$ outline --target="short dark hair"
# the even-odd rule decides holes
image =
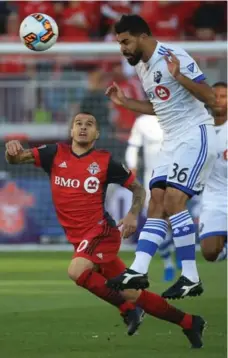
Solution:
[[[146,34],[150,36],[151,36],[151,32],[149,27],[147,23],[143,18],[138,15],[123,15],[119,21],[115,23],[115,30],[116,34],[119,34],[124,32],[128,32],[132,35],[135,36],[140,35],[145,33]]]
[[[212,85],[212,88],[220,87],[227,88],[227,83],[222,81],[218,82],[216,82],[216,83]]]

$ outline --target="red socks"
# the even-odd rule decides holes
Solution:
[[[104,263],[100,265],[101,273],[106,279],[109,279],[119,275],[124,271],[126,267],[122,260],[118,257],[116,257],[115,260],[112,261],[107,263]]]
[[[125,300],[120,293],[110,289],[105,285],[106,279],[106,278],[99,273],[95,272],[91,270],[87,270],[83,272],[83,273],[78,279],[76,283],[80,286],[83,287],[98,297],[111,304],[119,308],[122,313],[123,313],[128,310],[134,309],[135,307],[136,306],[131,303],[126,301]]]
[[[160,296],[154,293],[147,291],[142,291],[142,292],[135,305],[125,300],[120,293],[108,288],[105,283],[107,279],[118,275],[124,271],[125,267],[124,263],[117,257],[115,260],[107,264],[103,264],[101,267],[101,273],[98,273],[91,270],[86,270],[79,278],[76,283],[80,286],[83,287],[98,297],[114,306],[118,307],[121,313],[134,309],[136,305],[142,308],[148,314],[160,319],[165,320],[178,325],[185,329],[190,329],[192,326],[192,316],[183,312],[171,305],[164,299]]]
[[[190,329],[192,326],[192,316],[183,312],[171,305],[164,299],[160,296],[154,293],[147,291],[142,291],[142,292],[136,303],[136,305],[140,306],[147,313],[157,318],[171,322],[176,324],[180,326],[184,329]]]

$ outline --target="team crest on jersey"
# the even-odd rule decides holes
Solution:
[[[99,173],[100,172],[100,168],[98,164],[95,162],[94,162],[86,169],[93,175],[95,175]]]
[[[192,73],[197,73],[198,71],[198,70],[194,62],[190,64],[187,66],[187,69]]]
[[[159,84],[161,80],[162,76],[162,75],[161,71],[157,71],[155,72],[154,73],[154,82],[158,83]]]

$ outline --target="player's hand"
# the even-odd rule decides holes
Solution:
[[[169,56],[164,56],[164,58],[167,64],[168,69],[171,75],[175,78],[180,74],[180,62],[179,60],[171,51],[167,50],[167,51],[169,54]]]
[[[12,140],[8,142],[7,141],[6,146],[5,144],[7,154],[11,156],[16,156],[22,152],[23,150],[23,148],[21,144],[18,140]]]
[[[115,104],[120,105],[124,105],[126,98],[123,91],[122,90],[117,84],[116,82],[112,82],[114,83],[106,89],[105,95],[109,97]]]
[[[124,218],[119,221],[118,226],[119,227],[121,227],[121,235],[123,239],[125,239],[132,235],[136,230],[137,228],[137,219],[135,215],[129,212]]]

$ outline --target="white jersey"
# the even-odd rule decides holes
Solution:
[[[163,133],[161,129],[156,116],[144,115],[137,118],[132,128],[130,136],[128,141],[129,145],[126,152],[126,157],[125,157],[128,168],[137,168],[138,152],[141,146],[143,148],[144,166],[145,171],[149,170],[151,173],[152,169],[153,163],[158,152],[160,150],[163,137]]]
[[[216,194],[216,196],[221,196],[225,199],[227,192],[227,171],[228,149],[228,142],[227,133],[228,127],[227,122],[222,125],[214,127],[217,135],[217,158],[214,165],[206,184],[203,194],[203,200],[210,200],[210,198]]]
[[[205,108],[204,104],[197,99],[176,80],[172,76],[169,71],[164,56],[168,55],[167,50],[170,50],[180,61],[180,72],[185,76],[196,82],[203,81],[205,77],[194,60],[181,48],[175,45],[169,44],[165,44],[158,42],[155,50],[148,63],[139,62],[135,67],[144,89],[150,101],[153,105],[156,115],[158,116],[160,125],[164,132],[164,138],[168,140],[175,140],[179,137],[181,137],[190,129],[202,124],[213,124],[214,120]]]

